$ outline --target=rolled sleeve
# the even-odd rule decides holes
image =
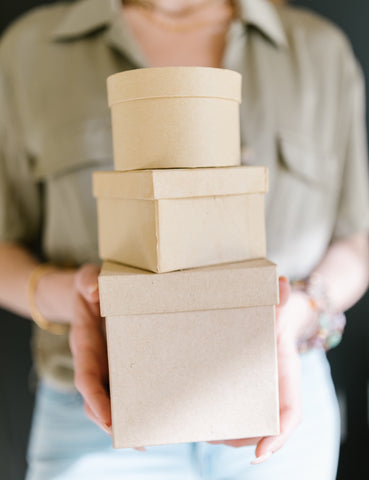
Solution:
[[[369,233],[369,181],[368,162],[367,139],[365,115],[365,91],[363,74],[359,65],[354,60],[347,63],[353,65],[350,70],[348,83],[344,84],[346,88],[344,94],[347,99],[347,106],[346,110],[348,125],[346,136],[347,140],[344,152],[344,160],[341,189],[333,238],[337,239],[358,233]]]
[[[11,83],[5,74],[4,61],[0,56],[0,242],[15,242],[28,244],[35,241],[39,231],[40,219],[40,204],[39,187],[32,177],[30,159],[26,152],[25,143],[22,133],[20,118],[14,106],[14,98],[10,87]]]

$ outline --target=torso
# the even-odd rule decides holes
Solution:
[[[362,87],[357,67],[345,37],[330,24],[304,10],[289,7],[280,11],[290,47],[279,47],[255,27],[227,40],[227,51],[232,52],[224,66],[240,71],[243,77],[243,101],[241,105],[241,130],[250,154],[249,162],[268,166],[270,171],[270,190],[266,198],[266,218],[269,258],[278,264],[280,272],[292,280],[306,277],[325,251],[343,211],[347,216],[342,228],[367,229],[367,211],[365,206],[337,211],[342,192],[351,192],[355,198],[367,198],[358,179],[366,179],[365,169],[358,168],[366,162],[360,117],[347,86]],[[39,215],[43,215],[43,242],[45,257],[55,263],[94,263],[99,261],[96,230],[96,209],[91,190],[92,170],[112,168],[111,122],[106,97],[106,77],[116,72],[139,67],[131,49],[115,41],[113,25],[76,35],[76,15],[81,29],[86,27],[82,16],[92,17],[97,4],[108,10],[113,2],[97,2],[91,0],[43,7],[22,18],[7,34],[0,45],[3,78],[4,98],[14,105],[22,107],[14,112],[21,122],[20,128],[12,128],[13,114],[7,123],[16,135],[7,139],[8,155],[1,156],[0,171],[7,171],[0,178],[10,182],[1,192],[8,214],[2,217],[1,228],[9,222],[9,233],[18,235],[19,241],[29,241],[31,224],[38,225]],[[188,64],[219,66],[226,34],[224,28],[218,48],[214,48],[215,31],[201,33],[207,40],[200,49],[200,31],[181,36],[163,32],[153,44],[149,42],[153,34],[137,35],[142,50],[153,65]],[[39,372],[51,382],[70,388],[73,384],[72,362],[66,338],[44,334],[43,338],[38,335],[36,349]],[[41,181],[46,184],[47,208],[41,209],[32,193]],[[54,42],[55,26],[73,17],[75,22]],[[147,27],[142,18],[127,22],[132,30]],[[158,51],[165,38],[169,38],[164,62]],[[24,207],[18,217],[16,205]],[[358,171],[353,169],[356,157]],[[346,157],[351,150],[355,155]],[[355,189],[349,185],[356,181]]]

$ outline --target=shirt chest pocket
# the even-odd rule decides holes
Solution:
[[[313,192],[314,190],[329,193],[327,192],[338,188],[339,172],[338,164],[336,156],[331,152],[317,145],[311,140],[289,132],[284,132],[278,135],[277,141],[278,163],[279,169],[287,175],[291,177],[291,181],[296,183],[296,189],[300,184],[305,184],[307,188]]]
[[[109,116],[96,119],[91,119],[83,122],[73,123],[57,129],[54,128],[46,132],[42,140],[41,145],[40,154],[34,167],[34,174],[36,179],[41,180],[69,174],[88,167],[105,165],[109,169],[113,162],[111,126]]]
[[[295,135],[283,133],[279,137],[277,143],[277,167],[274,180],[275,184],[275,189],[273,193],[274,201],[281,211],[285,211],[288,218],[294,217],[294,224],[304,231],[311,228],[314,223],[332,225],[335,219],[338,198],[341,186],[340,173],[338,158],[334,153],[325,150],[311,140]],[[286,225],[286,229],[292,230],[293,225]]]
[[[340,174],[337,156],[333,152],[328,152],[308,139],[295,135],[282,133],[277,140],[277,158],[275,164],[270,173],[270,191],[267,197],[267,220],[269,253],[272,259],[281,266],[282,271],[295,278],[301,278],[309,273],[323,255],[331,240],[335,222],[340,189]]]
[[[40,155],[35,165],[34,172],[35,177],[43,186],[43,246],[47,257],[56,262],[72,262],[78,264],[97,261],[96,205],[92,193],[92,174],[94,170],[102,169],[107,170],[112,168],[113,161],[110,119],[105,117],[69,125],[49,133],[44,139]]]

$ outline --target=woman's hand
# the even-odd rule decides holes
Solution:
[[[302,313],[295,309],[295,302],[291,302],[293,308],[287,308],[290,291],[289,281],[282,276],[279,280],[280,303],[277,309],[277,345],[279,388],[280,426],[280,435],[261,438],[251,438],[231,440],[220,442],[211,442],[225,444],[234,447],[242,447],[248,445],[256,445],[256,458],[252,463],[261,463],[271,456],[271,454],[283,446],[295,429],[301,420],[300,374],[300,362],[297,349],[297,341],[295,328],[294,317]]]
[[[95,265],[84,265],[75,273],[73,295],[73,315],[70,333],[70,345],[74,359],[75,375],[75,386],[82,395],[84,400],[84,406],[86,415],[106,432],[111,434],[111,417],[110,400],[108,392],[108,368],[105,329],[105,324],[100,315],[98,284],[99,267]]]
[[[279,282],[280,292],[280,304],[277,308],[277,348],[279,391],[280,425],[280,434],[275,436],[265,437],[258,440],[255,453],[257,458],[251,463],[257,464],[264,461],[284,445],[301,421],[302,417],[302,409],[300,379],[300,360],[297,347],[299,330],[295,326],[299,323],[295,321],[298,316],[303,316],[309,313],[309,308],[304,298],[296,302],[292,294],[290,297],[290,287],[286,278],[282,277]]]
[[[57,269],[43,276],[39,281],[36,292],[36,302],[42,314],[50,321],[66,323],[70,324],[70,342],[74,363],[75,376],[74,380],[76,388],[83,396],[86,415],[108,433],[111,434],[111,418],[110,401],[108,391],[108,370],[105,328],[104,320],[100,316],[98,284],[99,265],[88,264],[76,269]]]

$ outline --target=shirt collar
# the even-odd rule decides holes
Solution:
[[[286,47],[288,43],[285,31],[281,20],[278,13],[277,7],[268,0],[238,0],[239,15],[242,22],[248,26],[252,26],[259,30],[264,35],[275,44],[278,46],[282,46]]]
[[[117,16],[120,14],[121,4],[121,0],[79,0],[68,9],[66,14],[54,30],[51,37],[55,40],[71,40],[83,37],[95,31],[115,24]],[[268,0],[237,0],[238,4],[240,18],[242,22],[257,29],[275,44],[278,46],[287,46],[287,38],[280,18],[277,12],[277,8]]]
[[[119,0],[78,0],[68,8],[66,13],[61,20],[52,33],[52,39],[57,40],[74,40],[85,36],[110,25],[117,13],[117,9],[120,4]]]

